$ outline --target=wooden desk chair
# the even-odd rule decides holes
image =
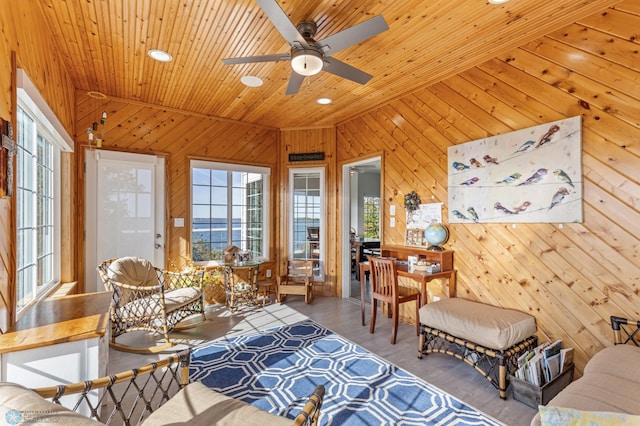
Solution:
[[[287,267],[287,274],[277,277],[277,302],[283,302],[287,295],[305,295],[305,303],[310,304],[313,299],[313,285],[312,281],[313,269],[313,260],[289,260]]]
[[[416,306],[415,309],[416,335],[419,335],[419,321],[420,293],[418,289],[398,285],[397,273],[394,259],[386,259],[373,256],[369,258],[370,268],[371,296],[372,294],[371,309],[370,333],[374,333],[377,310],[377,300],[388,304],[392,316],[393,324],[391,340],[391,344],[395,344],[399,319],[399,304],[414,301]]]

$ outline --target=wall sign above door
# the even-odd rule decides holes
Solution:
[[[324,160],[325,156],[324,157],[324,152],[314,152],[310,153],[293,153],[288,156],[290,162],[311,161],[320,161]]]

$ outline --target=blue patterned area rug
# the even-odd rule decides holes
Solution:
[[[320,416],[320,425],[499,425],[502,424],[396,366],[310,320],[306,320],[296,324],[262,332],[215,340],[202,345],[193,351],[190,368],[190,381],[201,381],[210,388],[275,414],[292,418],[297,414],[317,384],[323,384],[327,390]]]

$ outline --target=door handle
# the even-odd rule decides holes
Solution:
[[[162,248],[162,245],[158,243],[156,243],[155,246],[156,249],[158,249]]]

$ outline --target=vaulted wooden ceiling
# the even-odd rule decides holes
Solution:
[[[334,57],[375,76],[364,86],[324,72],[306,79],[296,95],[286,96],[285,92],[291,70],[289,61],[228,66],[220,61],[224,58],[289,52],[289,46],[254,0],[38,0],[76,90],[102,92],[109,97],[149,103],[176,109],[279,128],[310,127],[338,124],[397,97],[460,72],[537,38],[616,4],[620,0],[513,0],[501,5],[490,4],[485,0],[348,0],[278,0],[279,4],[294,24],[311,19],[319,25],[315,39],[321,39],[379,14],[383,15],[391,30],[336,53]],[[171,63],[160,63],[148,58],[147,51],[153,48],[163,49],[174,55]],[[265,81],[259,88],[247,88],[239,81],[243,75],[256,75]],[[334,103],[323,106],[315,102],[318,97],[331,97]]]

